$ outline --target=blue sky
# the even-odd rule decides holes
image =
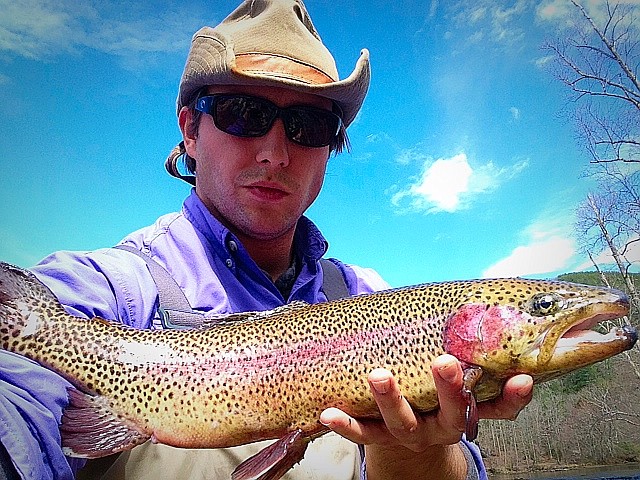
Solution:
[[[331,158],[323,191],[308,213],[330,240],[330,255],[377,270],[394,286],[441,280],[496,276],[550,277],[589,266],[577,252],[573,226],[576,208],[593,185],[584,175],[589,157],[576,142],[572,124],[561,113],[567,106],[564,88],[548,72],[542,42],[560,35],[567,20],[568,0],[454,1],[307,0],[306,5],[321,36],[334,55],[342,78],[352,71],[362,47],[371,50],[372,82],[364,107],[349,131],[353,152]],[[189,187],[165,173],[162,163],[180,138],[175,115],[175,99],[191,36],[201,25],[215,25],[236,7],[237,1],[127,2],[109,0],[91,1],[0,0],[0,155],[4,174],[0,179],[0,259],[28,267],[55,249],[86,250],[113,245],[128,233],[153,222],[159,215],[179,209]],[[640,262],[640,252],[632,252],[632,259]]]

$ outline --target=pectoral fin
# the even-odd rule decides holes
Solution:
[[[231,476],[232,480],[275,480],[279,479],[289,470],[302,459],[310,441],[309,437],[304,436],[302,430],[298,429],[289,433],[275,442],[240,464],[234,471]]]
[[[84,458],[97,458],[130,449],[148,440],[150,436],[131,422],[119,416],[112,411],[104,397],[88,395],[70,387],[68,391],[69,397],[69,404],[64,411],[60,428],[62,439],[63,451],[66,455]]]
[[[478,434],[479,414],[478,415],[477,402],[473,390],[475,386],[480,379],[483,373],[481,368],[469,366],[469,367],[464,368],[464,380],[463,393],[466,398],[467,402],[465,434],[467,440],[472,441],[476,439]]]

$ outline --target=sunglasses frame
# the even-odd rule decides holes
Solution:
[[[212,117],[215,126],[221,131],[234,136],[246,138],[255,138],[263,136],[269,132],[277,118],[282,118],[287,138],[294,143],[307,147],[318,148],[329,146],[336,140],[343,125],[342,118],[336,113],[326,109],[305,105],[294,105],[287,107],[279,107],[269,100],[261,97],[239,94],[211,94],[201,96],[196,100],[195,109]],[[255,105],[263,106],[262,112],[267,111],[268,121],[260,131],[252,132],[233,131],[229,128],[222,128],[218,115],[217,106],[221,100],[242,99],[255,102]],[[336,127],[330,138],[316,143],[310,143],[298,140],[296,136],[300,130],[295,124],[294,118],[300,118],[300,112],[306,112],[327,117],[336,122]]]

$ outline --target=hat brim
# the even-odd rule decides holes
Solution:
[[[207,48],[203,48],[199,51],[192,51],[190,56],[192,63],[189,77],[182,79],[177,103],[178,111],[192,100],[194,95],[203,87],[213,85],[234,85],[273,86],[286,88],[296,91],[318,95],[330,99],[336,103],[343,112],[343,123],[347,126],[352,123],[364,102],[370,82],[370,70],[369,53],[367,49],[363,49],[352,73],[344,79],[336,81],[328,81],[324,83],[312,83],[293,76],[266,70],[252,70],[234,68],[236,61],[233,53],[223,47],[219,50],[212,50],[210,43]]]

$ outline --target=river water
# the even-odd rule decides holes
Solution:
[[[585,468],[574,470],[569,470],[558,472],[540,472],[509,475],[490,475],[489,480],[640,480],[640,465],[624,465],[612,467],[601,467]]]

